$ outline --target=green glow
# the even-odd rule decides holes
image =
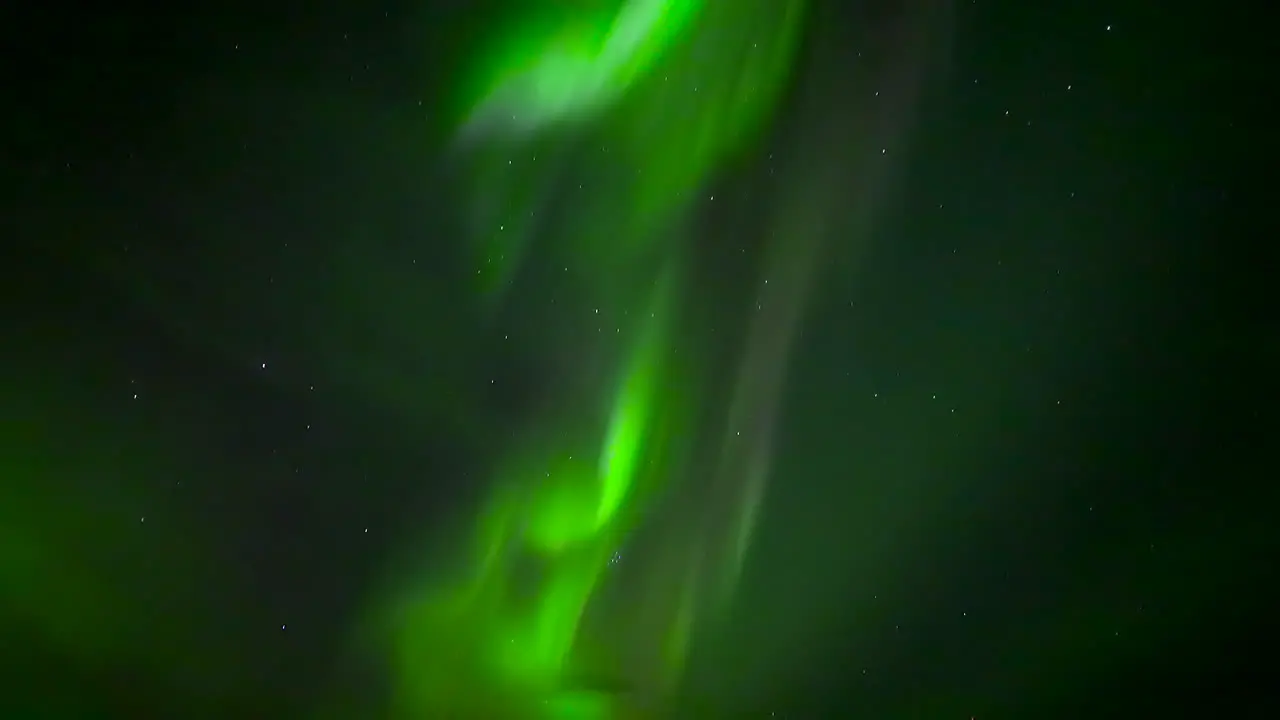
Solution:
[[[607,718],[613,716],[613,704],[611,698],[601,693],[581,692],[565,692],[556,695],[547,701],[545,718],[560,720],[593,720],[597,718]]]
[[[653,511],[651,500],[687,470],[679,429],[690,425],[697,405],[691,379],[676,368],[679,301],[688,290],[680,284],[681,251],[671,238],[687,200],[764,124],[781,90],[796,42],[802,3],[798,0],[634,0],[608,5],[553,6],[529,14],[476,62],[471,105],[457,134],[475,161],[476,198],[492,205],[480,218],[482,284],[511,279],[530,250],[539,204],[553,190],[542,183],[572,151],[547,149],[546,132],[570,126],[610,154],[588,165],[606,174],[575,201],[573,216],[555,241],[579,271],[573,276],[603,300],[638,311],[626,333],[619,327],[620,361],[602,418],[573,411],[593,403],[570,398],[499,457],[492,496],[480,509],[464,572],[400,594],[389,626],[399,663],[400,703],[409,716],[446,716],[460,711],[506,717],[609,718],[618,712],[607,693],[581,692],[566,678],[605,672],[583,664],[602,649],[580,631],[599,590],[611,583],[611,558]],[[644,671],[656,684],[646,692],[665,692],[677,683],[703,601],[703,540],[691,538],[684,549],[673,539],[671,556],[650,585],[663,596],[647,654],[664,667]],[[625,288],[649,288],[643,304]]]
[[[539,131],[553,124],[574,120],[609,107],[661,59],[662,53],[678,39],[695,18],[704,0],[631,0],[610,14],[597,9],[557,24],[544,17],[517,31],[498,55],[502,60],[482,84],[482,99],[470,112],[463,131],[485,131],[519,135]]]
[[[590,269],[594,281],[606,286],[620,274],[633,274],[635,261],[669,249],[670,223],[725,163],[751,144],[771,116],[782,91],[797,45],[803,16],[804,0],[633,0],[612,11],[583,12],[566,18],[557,4],[507,33],[505,42],[479,60],[484,69],[465,95],[473,98],[457,140],[468,147],[488,138],[496,145],[475,167],[476,196],[491,199],[497,191],[510,196],[511,202],[476,233],[479,280],[485,293],[497,294],[516,273],[537,221],[530,208],[555,191],[532,180],[504,180],[500,190],[495,178],[552,167],[561,161],[551,149],[529,145],[540,131],[591,124],[574,133],[601,153],[591,182],[572,197],[577,228],[558,241]]]
[[[612,428],[602,439],[601,462],[592,464],[589,454],[572,451],[579,444],[567,425],[556,426],[556,435],[536,435],[499,467],[498,486],[478,521],[470,578],[438,585],[438,589],[408,601],[398,626],[402,678],[415,684],[413,706],[441,712],[456,696],[500,692],[546,709],[561,708],[554,717],[589,717],[587,709],[607,704],[604,697],[581,693],[560,694],[561,680],[569,670],[583,613],[629,523],[620,512],[637,483],[641,468],[661,443],[654,430],[664,425],[658,418],[674,409],[663,404],[659,395],[661,379],[669,376],[659,361],[666,287],[657,288],[646,330],[615,395]],[[453,658],[470,658],[471,665],[442,666],[432,657],[442,652]]]
[[[673,46],[660,70],[650,74],[621,106],[611,126],[611,144],[624,154],[620,161],[644,170],[629,176],[626,198],[638,226],[634,243],[661,229],[663,219],[702,193],[698,191],[718,168],[751,143],[775,109],[796,50],[804,7],[803,0],[719,0],[705,3],[696,36]]]
[[[600,501],[596,514],[596,522],[601,525],[617,514],[634,482],[646,438],[651,429],[661,367],[660,356],[665,348],[662,342],[668,312],[667,301],[669,289],[664,283],[657,288],[640,342],[633,352],[630,369],[618,393],[603,450],[598,471],[603,483]]]

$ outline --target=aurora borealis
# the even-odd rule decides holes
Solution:
[[[725,447],[721,457],[699,458],[697,445],[706,441],[693,417],[715,417],[699,407],[701,390],[716,368],[680,374],[671,362],[681,333],[697,329],[677,322],[674,314],[694,297],[685,235],[691,195],[704,195],[724,160],[744,148],[773,114],[792,61],[803,9],[799,0],[742,3],[633,0],[616,5],[613,14],[536,21],[492,52],[504,59],[457,130],[455,141],[467,149],[499,142],[506,153],[526,152],[537,136],[565,127],[590,134],[611,151],[607,161],[627,178],[605,191],[578,200],[599,210],[569,219],[554,238],[543,237],[520,221],[536,213],[512,199],[505,221],[487,232],[528,242],[555,240],[599,303],[638,311],[621,340],[575,359],[589,366],[614,363],[595,375],[611,382],[576,386],[589,402],[568,402],[569,408],[608,408],[576,419],[560,403],[529,422],[539,429],[516,442],[514,459],[500,463],[493,496],[480,507],[478,546],[464,576],[399,597],[389,642],[400,656],[401,711],[409,715],[496,714],[535,717],[614,717],[618,697],[576,685],[584,677],[606,677],[656,708],[675,691],[696,624],[711,607],[704,596],[729,597],[763,498],[768,456],[735,461],[742,449]],[[659,523],[673,497],[722,507],[703,511],[728,517],[697,532],[669,531],[683,545],[644,571],[637,600],[648,607],[650,636],[601,631],[587,622],[625,624],[634,620],[596,607],[612,578],[642,565],[613,563],[641,525]],[[745,406],[727,420],[739,444],[743,428],[772,425],[772,404],[786,360],[774,359],[768,367],[751,369],[730,402]],[[483,232],[479,240],[487,263],[498,260],[500,282],[519,272],[518,261],[532,251],[489,243]],[[791,316],[769,331],[785,356]],[[546,186],[517,194],[517,198],[556,191]],[[647,288],[649,297],[628,297],[626,288]],[[768,447],[770,430],[747,437]],[[802,293],[806,278],[797,278],[790,293]],[[679,485],[709,485],[694,492]],[[481,182],[474,192],[494,193]],[[476,163],[495,162],[480,152]]]
[[[167,7],[39,5],[4,14],[16,58],[0,151],[6,183],[0,394],[0,717],[333,720],[841,717],[895,718],[1272,717],[1247,686],[1267,608],[1263,589],[1275,546],[1265,374],[1276,362],[1260,273],[1270,266],[1231,238],[1264,236],[1235,219],[1251,194],[1237,164],[1259,156],[1243,104],[1226,90],[1252,78],[1240,18],[1105,2],[1057,7],[909,0],[605,0],[269,4],[231,2]]]

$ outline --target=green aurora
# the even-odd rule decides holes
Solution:
[[[605,302],[634,303],[623,288],[648,287],[647,309],[616,353],[616,370],[606,386],[591,390],[603,398],[604,412],[584,418],[549,412],[499,463],[492,496],[475,520],[473,546],[461,577],[440,578],[398,595],[384,623],[394,649],[398,709],[407,716],[484,712],[508,717],[603,718],[623,713],[616,696],[633,695],[628,704],[656,703],[676,691],[696,620],[730,594],[757,512],[765,472],[745,470],[728,491],[731,517],[706,537],[695,537],[648,570],[646,607],[660,629],[641,642],[601,642],[620,633],[586,631],[620,549],[639,529],[661,522],[662,500],[683,491],[672,478],[690,477],[691,450],[685,432],[698,412],[695,376],[674,360],[673,327],[688,290],[678,229],[686,207],[725,162],[745,149],[771,118],[795,54],[803,9],[802,0],[631,0],[569,17],[532,10],[478,57],[455,141],[471,155],[477,194],[495,194],[484,182],[505,151],[566,132],[593,137],[609,154],[600,161],[626,169],[625,178],[590,200],[568,234],[558,239],[578,265],[591,269],[580,278]],[[534,230],[518,221],[533,214],[519,202],[511,202],[496,225],[479,234],[477,250],[489,272],[476,291],[496,302],[524,259]],[[588,678],[621,677],[629,693],[604,692]],[[517,198],[537,197],[537,186],[518,189]]]

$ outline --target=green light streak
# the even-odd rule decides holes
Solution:
[[[762,127],[780,93],[795,45],[802,5],[799,0],[634,0],[564,18],[565,9],[535,13],[497,48],[479,59],[475,99],[458,131],[458,142],[473,148],[489,142],[491,150],[478,152],[477,193],[491,198],[496,177],[510,177],[511,151],[556,128],[572,126],[598,137],[611,156],[601,166],[612,178],[575,202],[576,213],[560,240],[598,297],[637,307],[622,287],[649,287],[647,305],[622,358],[606,421],[596,428],[562,412],[545,418],[504,457],[496,475],[496,489],[475,521],[477,536],[462,578],[442,578],[401,596],[389,623],[399,665],[400,705],[410,717],[485,712],[503,717],[609,718],[618,711],[608,694],[582,691],[569,678],[596,671],[582,665],[583,648],[595,641],[580,635],[584,616],[612,570],[612,556],[652,511],[651,498],[683,471],[678,429],[690,425],[694,407],[690,382],[677,382],[675,334],[682,252],[668,238],[689,198]],[[663,569],[672,579],[653,586],[674,588],[665,627],[652,638],[665,689],[677,681],[701,607],[701,563],[673,557]],[[485,281],[513,276],[532,236],[529,204],[549,192],[532,174],[527,185],[509,189],[496,227],[483,231]],[[701,539],[685,555],[701,555]]]
[[[655,290],[641,340],[633,351],[629,372],[624,378],[618,393],[600,461],[599,474],[604,483],[596,516],[597,525],[602,525],[618,513],[635,481],[647,436],[652,430],[661,374],[660,357],[666,349],[664,342],[669,309],[670,277]]]
[[[547,129],[551,125],[579,120],[608,108],[660,61],[663,52],[681,37],[696,17],[704,0],[633,0],[625,3],[610,17],[597,11],[542,32],[533,28],[546,27],[547,21],[535,22],[511,40],[493,76],[482,82],[482,98],[463,123],[462,134],[491,133],[519,136]]]

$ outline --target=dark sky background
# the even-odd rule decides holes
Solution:
[[[0,31],[11,49],[3,133],[0,268],[0,651],[3,717],[292,717],[309,714],[339,685],[359,696],[378,686],[377,669],[351,660],[345,633],[387,559],[405,556],[405,539],[466,509],[496,438],[541,401],[538,333],[483,323],[468,282],[458,193],[436,151],[445,128],[436,101],[494,3],[231,3],[12,6],[0,11]],[[1091,1],[1063,10],[981,1],[956,4],[948,60],[927,81],[909,145],[861,251],[835,257],[805,326],[783,417],[776,473],[737,627],[775,662],[765,715],[899,718],[1192,716],[1271,717],[1255,692],[1274,680],[1247,655],[1273,621],[1261,590],[1273,576],[1276,461],[1269,455],[1280,341],[1263,292],[1266,270],[1245,173],[1269,145],[1254,143],[1263,49],[1238,35],[1245,21],[1222,11],[1181,15],[1135,3]],[[759,147],[757,161],[799,139],[785,134]]]

